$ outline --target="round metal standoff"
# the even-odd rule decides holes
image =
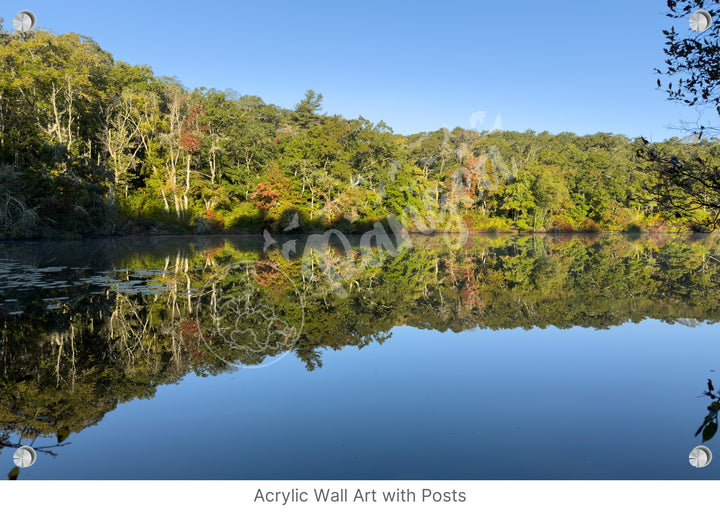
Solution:
[[[690,17],[689,22],[690,29],[696,32],[702,32],[709,28],[712,23],[712,19],[711,14],[704,10],[698,10],[693,13]]]
[[[36,451],[32,447],[26,446],[20,446],[15,452],[13,456],[14,464],[18,467],[23,468],[27,468],[32,466],[35,462],[37,458]]]
[[[702,468],[708,466],[712,460],[712,454],[709,448],[702,446],[697,446],[690,452],[689,459],[690,465],[696,468]]]
[[[13,28],[18,32],[26,32],[31,31],[34,27],[36,23],[36,16],[31,11],[27,10],[22,10],[14,17],[13,22]]]

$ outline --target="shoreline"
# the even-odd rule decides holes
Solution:
[[[34,238],[0,238],[0,244],[31,242],[66,242],[92,240],[145,238],[160,237],[210,238],[227,237],[255,237],[260,238],[264,237],[264,232],[244,231],[234,231],[230,232],[194,233],[145,233],[74,236],[58,236]],[[608,236],[613,235],[634,237],[670,236],[683,237],[709,236],[720,233],[720,229],[710,232],[688,231],[644,231],[634,232],[614,230],[592,232],[576,231],[565,232],[559,231],[522,231],[478,230],[468,229],[468,235],[479,236],[511,237],[528,236]],[[335,228],[327,228],[314,231],[275,234],[271,233],[274,237],[299,237],[322,234],[334,230],[348,236],[361,236],[368,232],[352,231],[342,231]],[[435,231],[428,233],[407,230],[409,236],[438,237],[445,235],[458,235],[464,232],[455,232]]]

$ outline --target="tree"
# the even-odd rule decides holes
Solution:
[[[720,161],[716,157],[716,153],[708,153],[690,146],[673,146],[675,152],[669,152],[666,145],[650,145],[645,139],[638,139],[636,153],[657,176],[657,181],[645,189],[653,193],[662,207],[678,214],[700,213],[698,230],[714,230],[720,220]],[[657,86],[666,90],[669,100],[686,104],[702,111],[710,108],[720,116],[720,25],[717,21],[704,31],[684,38],[673,26],[663,32],[666,38],[664,52],[667,57],[664,70],[656,69],[657,73],[667,79],[658,78]],[[720,0],[667,0],[668,18],[685,20],[695,9],[706,9],[716,21],[720,14]],[[707,127],[705,122],[698,122],[693,125],[684,124],[686,129],[694,133],[692,140],[702,146],[702,136],[720,133],[720,128],[715,125]],[[718,145],[716,140],[711,145]]]
[[[718,42],[720,35],[720,24],[717,20],[720,15],[720,0],[667,0],[669,11],[667,16],[673,19],[681,19],[685,23],[692,12],[698,9],[706,9],[715,21],[708,29],[702,32],[693,32],[691,37],[682,37],[673,25],[669,30],[662,31],[666,38],[664,52],[667,57],[664,70],[656,69],[657,74],[666,76],[666,80],[658,79],[658,88],[665,88],[670,100],[679,102],[698,108],[711,108],[720,115],[720,46]],[[711,128],[702,126],[687,128],[699,130],[699,134],[711,132],[718,133],[720,128],[715,127]]]
[[[535,204],[530,182],[532,179],[527,173],[521,173],[520,175],[507,183],[502,204],[500,208],[508,213],[514,221],[524,217],[534,208]]]
[[[112,57],[98,46],[92,39],[71,33],[57,36],[49,32],[39,31],[26,36],[4,36],[0,42],[0,133],[9,135],[0,138],[0,155],[27,155],[27,148],[36,146],[42,142],[53,147],[63,170],[67,167],[67,157],[91,152],[92,147],[97,148],[98,116],[105,93],[103,81],[112,64]],[[28,161],[16,158],[14,162]]]
[[[295,106],[295,110],[300,113],[304,113],[308,114],[317,115],[322,106],[323,95],[317,93],[310,89],[305,92],[305,97]]]
[[[533,228],[544,227],[546,218],[550,211],[559,209],[567,199],[569,195],[566,185],[562,176],[556,169],[550,168],[537,171],[532,184],[532,192],[536,202],[534,213],[533,224]]]
[[[101,142],[107,155],[108,165],[112,171],[111,192],[110,202],[114,203],[119,196],[118,191],[122,189],[124,197],[128,197],[129,183],[134,179],[134,175],[130,173],[131,169],[137,165],[139,153],[148,151],[148,132],[153,130],[157,123],[158,112],[157,101],[154,94],[145,92],[133,92],[125,89],[114,101],[109,103],[104,113],[104,123],[101,134]]]
[[[720,149],[716,140],[710,141],[705,140],[695,143],[684,143],[676,138],[666,142],[649,145],[640,140],[637,144],[637,153],[643,160],[643,167],[655,173],[649,176],[656,178],[644,187],[658,200],[663,209],[678,217],[693,217],[696,221],[693,228],[699,231],[713,231],[720,222]]]
[[[314,124],[319,118],[319,112],[322,107],[323,96],[310,89],[305,92],[305,96],[299,103],[295,105],[295,112],[294,121],[302,128],[306,128]]]

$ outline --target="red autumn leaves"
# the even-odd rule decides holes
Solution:
[[[201,132],[206,129],[200,126],[199,120],[205,113],[203,109],[198,105],[196,105],[191,108],[190,112],[183,122],[179,137],[179,146],[187,152],[192,153],[199,151],[202,143]]]

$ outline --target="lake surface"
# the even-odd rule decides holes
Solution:
[[[344,242],[338,234],[249,237],[157,237],[0,244],[0,474],[36,479],[720,479],[720,459],[701,469],[690,466],[687,454],[704,439],[711,451],[720,438],[711,436],[718,417],[709,395],[708,378],[720,385],[720,241],[717,236],[512,236],[472,235],[465,241],[416,235],[384,240],[379,232],[373,240],[356,236]],[[38,450],[35,465],[13,472],[13,452],[23,444]]]

